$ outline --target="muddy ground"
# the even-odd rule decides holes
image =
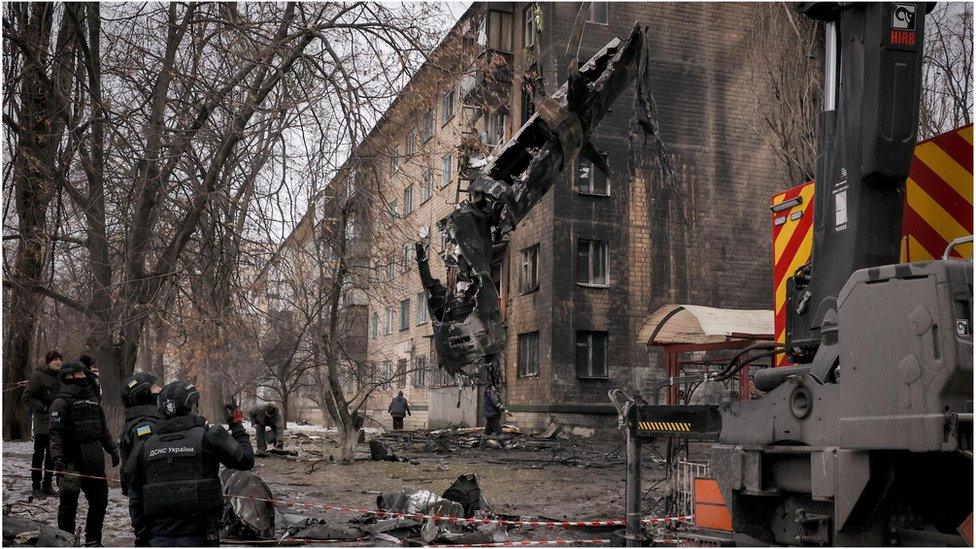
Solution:
[[[350,507],[375,509],[377,493],[414,487],[440,494],[461,474],[476,473],[485,498],[495,513],[556,520],[585,520],[618,519],[624,516],[624,449],[617,439],[597,440],[569,439],[541,442],[549,447],[502,449],[466,448],[476,437],[461,435],[430,445],[422,434],[408,439],[383,437],[395,451],[407,458],[408,462],[369,462],[367,445],[361,445],[357,461],[346,466],[328,459],[340,455],[332,433],[313,427],[300,427],[290,431],[285,448],[298,450],[298,458],[260,457],[254,469],[270,487],[276,498]],[[3,445],[3,511],[56,526],[57,498],[30,502],[29,464],[31,443],[7,443]],[[123,546],[132,544],[125,499],[115,483],[111,484],[103,541],[106,545]],[[662,510],[664,466],[657,449],[644,447],[644,513],[657,516]],[[509,531],[509,539],[518,540],[608,538],[612,528],[594,529],[522,529]],[[329,522],[345,522],[357,515],[335,511],[304,511],[309,515],[327,518]],[[83,526],[86,507],[82,496],[79,511],[79,527]],[[394,545],[384,541],[369,541],[365,545]],[[443,453],[446,445],[453,453]],[[374,431],[369,437],[382,436]]]

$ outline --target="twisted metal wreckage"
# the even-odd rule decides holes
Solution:
[[[536,95],[536,112],[499,151],[488,159],[469,159],[469,171],[476,172],[468,187],[468,196],[438,227],[445,239],[443,257],[449,273],[447,287],[431,275],[429,264],[429,234],[422,232],[420,242],[416,243],[416,258],[423,286],[428,293],[428,306],[433,327],[433,340],[440,367],[457,379],[466,378],[472,383],[496,386],[500,380],[499,355],[505,348],[505,330],[499,306],[499,295],[490,273],[492,254],[551,187],[557,175],[581,154],[610,177],[607,155],[595,148],[589,138],[616,99],[636,76],[637,81],[631,132],[631,155],[640,136],[653,139],[651,145],[662,167],[671,171],[657,129],[654,101],[650,89],[650,54],[645,30],[637,24],[625,42],[615,38],[581,67],[575,57],[570,63],[567,81],[550,97]],[[567,52],[577,52],[586,15],[585,6],[580,11]]]

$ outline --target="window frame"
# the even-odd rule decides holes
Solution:
[[[485,46],[490,49],[495,51],[507,53],[512,53],[514,48],[514,14],[510,11],[505,11],[498,9],[491,9],[489,3],[489,8],[483,20],[485,31]],[[498,30],[499,34],[504,34],[506,17],[508,22],[508,33],[507,40],[500,40],[495,37],[492,31],[492,21],[491,19],[493,14],[497,14],[499,18]]]
[[[528,86],[524,86],[521,91],[520,107],[521,123],[523,125],[529,120],[536,111],[534,103],[533,92]]]
[[[517,366],[516,373],[518,378],[523,378],[538,377],[540,369],[539,358],[539,331],[535,331],[518,334],[517,339]],[[534,359],[534,371],[528,371],[530,357]],[[526,348],[531,345],[535,347],[531,349]],[[527,354],[527,350],[532,352]]]
[[[447,91],[446,91],[441,94],[440,117],[440,126],[444,127],[453,119],[454,115],[456,98],[455,90],[453,87]]]
[[[416,140],[415,129],[410,129],[407,133],[405,139],[405,146],[406,156],[409,158],[416,154]]]
[[[400,307],[399,311],[400,315],[399,321],[399,331],[401,332],[409,330],[411,326],[410,318],[411,308],[411,298],[407,298],[400,301]]]
[[[575,171],[575,182],[576,192],[581,195],[600,197],[609,197],[611,191],[610,186],[611,182],[609,177],[590,160],[585,158],[578,158]],[[583,189],[580,183],[580,172],[584,165],[589,165],[588,189]],[[603,178],[604,183],[605,193],[596,192],[594,183],[598,175]]]
[[[393,325],[394,307],[390,306],[386,306],[385,311],[386,316],[386,320],[384,330],[384,335],[391,335],[393,332]]]
[[[426,388],[428,382],[427,378],[428,360],[426,356],[419,356],[414,358],[415,369],[412,378],[412,384],[414,388]]]
[[[610,2],[591,2],[586,22],[589,23],[609,26],[609,7]],[[599,21],[594,18],[594,8],[598,4],[604,6],[605,20],[603,21]]]
[[[433,137],[434,131],[434,117],[433,108],[425,110],[421,123],[420,139],[422,144],[428,142]]]
[[[422,325],[429,322],[429,312],[427,304],[427,292],[425,290],[417,293],[415,324],[418,325]]]
[[[391,150],[390,163],[390,176],[395,175],[399,170],[399,163],[400,159],[398,147],[394,145]]]
[[[576,279],[577,285],[585,287],[605,288],[610,286],[609,259],[609,241],[592,238],[577,238],[576,255]],[[603,258],[604,262],[603,267],[603,282],[594,282],[594,250],[598,245],[602,245],[603,249]],[[586,281],[580,279],[580,247],[584,242],[588,244]]]
[[[396,370],[392,377],[396,387],[401,389],[406,388],[407,381],[407,371],[409,368],[409,359],[403,358],[397,360]]]
[[[537,243],[520,250],[519,261],[519,284],[520,296],[539,290],[539,278],[538,273],[540,244]],[[532,257],[532,270],[531,285],[526,279],[527,269],[527,262],[530,258],[529,253]]]
[[[403,193],[403,215],[406,216],[412,213],[415,209],[413,201],[413,188],[412,184],[405,187]]]
[[[370,332],[370,336],[372,340],[376,340],[379,335],[379,315],[377,311],[373,311],[371,318]]]
[[[411,267],[411,263],[413,259],[414,251],[413,245],[409,243],[404,243],[401,249],[401,274],[405,274],[409,272]]]
[[[536,19],[535,15],[537,4],[533,3],[523,9],[522,25],[523,29],[523,48],[529,48],[535,45],[534,41],[536,33]]]
[[[420,204],[423,204],[433,196],[433,169],[428,166],[423,168],[422,173],[420,192]]]
[[[591,379],[600,380],[609,379],[609,334],[607,331],[593,330],[576,330],[576,339],[575,371],[577,379]],[[602,362],[603,369],[601,374],[594,373],[594,336],[598,336],[602,337],[602,345],[603,353]],[[580,353],[585,349],[586,355],[586,375],[581,375],[580,360]],[[585,342],[581,341],[585,337]]]
[[[444,188],[450,185],[453,181],[454,172],[453,168],[454,164],[453,153],[448,153],[441,157],[441,169],[440,188]],[[445,181],[445,175],[447,176]]]

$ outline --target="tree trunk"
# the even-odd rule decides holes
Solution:
[[[340,437],[342,441],[341,455],[341,463],[346,464],[351,464],[354,460],[359,438],[359,430],[354,427],[350,421],[348,426],[344,423],[339,424]]]

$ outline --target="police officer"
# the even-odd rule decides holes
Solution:
[[[151,546],[219,546],[218,521],[223,507],[224,499],[218,473],[220,465],[239,470],[250,470],[254,464],[254,456],[247,432],[243,427],[243,413],[234,405],[225,405],[224,414],[230,429],[230,435],[222,426],[209,426],[204,418],[195,413],[200,394],[193,385],[185,381],[175,381],[166,385],[159,395],[159,408],[165,419],[157,423],[151,436],[136,447],[129,463],[129,498],[130,514],[134,524],[147,525],[145,536]]]
[[[104,412],[89,386],[84,366],[76,361],[62,365],[59,376],[62,388],[50,408],[50,445],[53,463],[59,479],[60,497],[58,513],[58,528],[74,534],[79,491],[83,491],[89,506],[85,527],[85,545],[101,545],[102,526],[107,505],[108,494],[103,451],[111,455],[113,468],[119,464],[119,455],[108,429]]]
[[[118,442],[122,463],[120,470],[120,478],[123,495],[128,495],[130,471],[131,467],[128,462],[133,455],[135,446],[150,437],[157,422],[163,420],[157,401],[161,388],[157,383],[158,378],[153,374],[145,372],[137,372],[127,379],[121,391],[121,397],[125,410],[125,423],[120,433]],[[143,522],[137,523],[136,517],[132,517],[136,546],[147,546],[148,525]]]
[[[267,442],[270,440],[274,446],[279,449],[283,448],[283,432],[282,417],[278,409],[274,404],[269,403],[257,405],[249,411],[249,418],[256,431],[255,437],[259,452],[266,452],[267,446]],[[269,428],[271,431],[271,436],[266,435]]]

